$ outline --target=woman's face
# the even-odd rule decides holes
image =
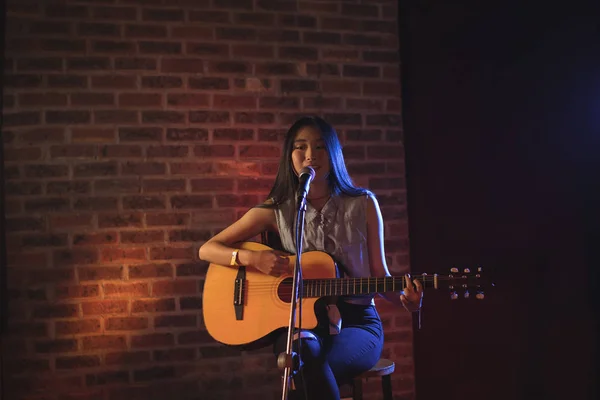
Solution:
[[[301,169],[307,166],[311,166],[315,171],[315,181],[321,181],[326,179],[330,171],[330,163],[329,156],[320,132],[317,128],[311,126],[307,126],[300,129],[297,133],[293,144],[292,157],[292,162],[295,173],[298,175]]]

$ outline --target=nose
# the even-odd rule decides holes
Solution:
[[[305,153],[305,159],[308,160],[314,160],[315,158],[313,156],[313,151],[311,147],[309,146],[308,146]]]

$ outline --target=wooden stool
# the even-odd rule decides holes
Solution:
[[[388,359],[381,358],[374,367],[353,379],[353,400],[363,400],[362,384],[362,380],[365,379],[381,376],[382,382],[383,400],[393,400],[391,382],[391,374],[394,372],[395,366],[394,362]]]

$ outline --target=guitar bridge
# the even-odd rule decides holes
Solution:
[[[246,270],[244,266],[240,266],[234,283],[234,297],[233,302],[236,318],[236,320],[243,320],[243,313],[244,301],[246,289],[245,290],[246,274]]]

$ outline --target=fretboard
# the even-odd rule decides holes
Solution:
[[[398,292],[406,287],[404,276],[378,277],[354,278],[311,279],[303,279],[303,297],[308,298],[313,297],[366,294],[373,293],[380,293],[393,291]],[[419,279],[425,288],[427,286],[437,287],[438,279],[437,275],[430,276],[424,275],[413,276],[412,279]]]

